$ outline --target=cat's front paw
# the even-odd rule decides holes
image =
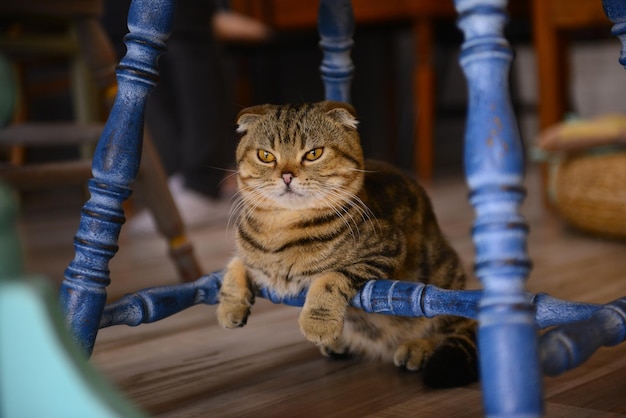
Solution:
[[[251,307],[254,303],[254,294],[247,278],[247,271],[245,266],[239,258],[234,258],[230,263],[224,277],[219,296],[220,302],[217,308],[217,314],[218,322],[225,328],[235,328],[244,326],[250,313]]]
[[[230,329],[244,326],[247,322],[247,319],[250,313],[251,308],[251,304],[247,303],[242,303],[221,301],[217,309],[217,313],[218,323],[225,328]]]
[[[332,346],[342,334],[344,323],[344,319],[342,315],[332,315],[326,308],[303,309],[299,321],[301,331],[308,340],[318,345]]]

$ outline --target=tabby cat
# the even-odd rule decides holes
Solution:
[[[364,162],[354,109],[349,104],[326,101],[314,104],[292,105],[264,105],[243,109],[237,118],[238,130],[242,135],[236,154],[240,197],[236,255],[229,264],[221,287],[218,320],[226,329],[245,326],[258,287],[267,287],[281,295],[293,295],[308,287],[307,297],[299,318],[301,331],[307,339],[320,346],[322,353],[328,356],[356,355],[390,361],[409,370],[422,370],[425,383],[430,386],[445,387],[462,385],[477,380],[475,321],[448,316],[432,318],[409,318],[367,313],[347,305],[366,281],[379,278],[418,281],[446,288],[459,289],[464,287],[465,277],[459,258],[442,235],[425,191],[415,182],[389,166],[378,162]]]

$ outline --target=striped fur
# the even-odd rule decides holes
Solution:
[[[225,328],[244,326],[254,301],[255,287],[269,287],[281,295],[295,294],[308,287],[307,298],[300,316],[300,327],[306,338],[320,346],[323,354],[331,356],[355,355],[386,360],[411,370],[423,370],[426,383],[432,386],[456,386],[476,380],[475,322],[454,317],[421,318],[403,318],[364,313],[348,306],[348,302],[366,281],[379,278],[418,281],[452,289],[464,288],[465,278],[458,256],[442,235],[426,193],[416,182],[389,166],[378,162],[364,162],[353,109],[349,105],[335,102],[322,102],[314,104],[277,106],[265,105],[244,109],[238,117],[238,130],[242,135],[237,151],[239,198],[237,206],[237,254],[229,264],[221,291],[217,317]]]

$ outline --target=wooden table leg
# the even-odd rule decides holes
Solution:
[[[433,175],[434,141],[435,95],[435,74],[433,64],[433,22],[428,19],[417,19],[414,24],[413,29],[415,41],[417,61],[414,74],[413,89],[415,120],[415,136],[413,162],[419,178],[425,181],[431,180]]]

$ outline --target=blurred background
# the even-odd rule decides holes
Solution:
[[[351,98],[359,116],[359,127],[366,156],[391,162],[427,184],[448,178],[463,179],[463,136],[467,97],[464,77],[457,61],[462,35],[456,27],[456,15],[451,1],[353,0],[356,26],[352,56],[355,66]],[[186,61],[189,68],[202,60],[208,70],[196,68],[190,83],[170,82],[180,96],[187,97],[198,86],[201,104],[184,103],[170,92],[160,95],[183,117],[192,109],[202,105],[200,118],[214,121],[197,129],[196,143],[219,144],[220,160],[199,163],[212,175],[219,174],[219,199],[226,200],[232,195],[232,181],[220,179],[233,167],[232,156],[237,139],[234,133],[236,115],[243,107],[264,103],[296,103],[323,100],[323,88],[319,73],[321,54],[316,26],[317,1],[255,0],[224,0],[192,3],[203,6],[198,13],[179,12],[173,35],[168,42],[169,51],[161,58],[162,84],[167,86],[175,64]],[[30,0],[11,5],[0,4],[0,52],[3,66],[0,147],[3,177],[16,168],[28,169],[33,164],[88,158],[93,147],[48,138],[35,145],[10,137],[10,128],[58,122],[81,126],[104,123],[115,92],[113,68],[102,63],[115,62],[125,53],[126,15],[129,1]],[[506,35],[515,52],[510,79],[510,90],[523,141],[529,156],[541,131],[570,118],[586,119],[601,115],[625,112],[626,74],[618,62],[620,44],[610,33],[611,26],[598,2],[556,0],[512,1]],[[31,184],[20,190],[21,212],[40,218],[81,206],[86,196],[83,177],[89,176],[87,166],[71,175],[71,181],[44,187]],[[158,135],[169,130],[158,124],[164,117],[150,116],[160,104],[148,102],[148,122],[174,198],[179,207],[190,207],[177,198],[182,186],[172,180],[178,168],[168,160],[171,148],[196,146],[183,144],[183,135]],[[138,190],[128,208],[129,215],[140,211],[142,193]],[[199,200],[197,212],[212,214],[213,200]],[[83,47],[101,35],[107,39],[94,44],[108,47]],[[97,139],[90,130],[79,134]],[[217,152],[198,148],[197,154]],[[182,213],[183,221],[188,225],[188,213]],[[94,62],[103,66],[94,72]],[[529,158],[529,167],[539,166]]]
[[[462,174],[462,139],[466,105],[466,90],[464,78],[458,64],[458,53],[462,37],[455,25],[455,15],[450,2],[411,2],[401,1],[379,2],[363,0],[354,2],[356,21],[355,42],[352,56],[356,67],[351,97],[361,119],[360,129],[367,156],[390,161],[403,168],[426,177]],[[232,91],[229,102],[221,103],[234,124],[234,117],[241,108],[252,104],[304,102],[323,100],[323,89],[319,74],[321,55],[316,27],[317,1],[298,2],[297,7],[280,0],[233,0],[216,2],[217,11],[207,25],[213,27],[219,48],[219,65],[225,66],[224,81]],[[28,0],[20,13],[3,12],[0,21],[3,37],[0,50],[17,70],[20,100],[11,117],[14,124],[24,121],[74,120],[79,112],[72,83],[77,64],[64,53],[27,54],[9,43],[34,34],[49,36],[62,34],[71,29],[71,16],[62,16],[58,9],[41,14],[35,9],[28,11]],[[618,63],[619,42],[610,36],[610,24],[603,15],[598,2],[594,15],[576,1],[570,2],[572,10],[578,8],[588,21],[568,22],[552,35],[560,42],[558,59],[568,73],[558,77],[567,80],[567,114],[585,117],[624,110],[623,94],[626,89],[621,68]],[[536,22],[542,23],[530,1],[512,1],[507,34],[516,54],[511,73],[511,91],[524,142],[531,145],[539,132],[540,87],[538,81],[542,75],[537,60],[538,42],[555,42],[540,40]],[[99,18],[116,49],[118,56],[124,52],[122,38],[126,31],[124,12],[128,1],[108,1],[101,5]],[[431,137],[421,140],[432,143],[432,161],[429,167],[420,167],[418,144],[420,133]],[[54,149],[24,149],[26,160],[50,159],[69,151]],[[420,81],[432,87],[431,109],[421,110],[425,102],[418,88]],[[424,133],[418,119],[421,114],[427,115],[432,128]],[[557,5],[547,13],[557,16],[555,10],[565,6]],[[231,19],[233,13],[250,19]],[[105,117],[105,110],[90,118]],[[573,11],[565,10],[566,19]],[[443,3],[431,7],[426,3]]]

